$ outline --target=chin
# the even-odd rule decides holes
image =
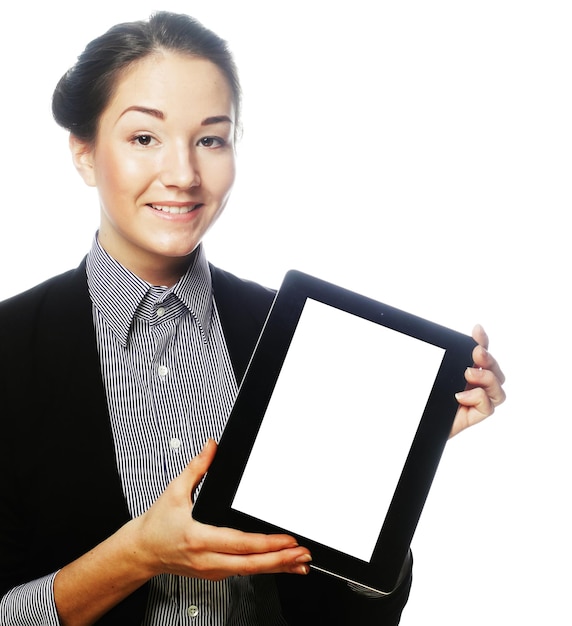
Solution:
[[[163,241],[157,241],[154,245],[150,246],[158,256],[162,256],[171,258],[176,257],[185,257],[192,253],[198,246],[201,240],[199,239],[187,237],[188,238],[182,237],[178,239],[167,239]]]
[[[200,242],[191,247],[187,245],[187,246],[168,247],[157,252],[158,256],[168,259],[172,261],[178,259],[182,261],[190,257],[197,248]]]

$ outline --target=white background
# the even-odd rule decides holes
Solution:
[[[242,73],[245,135],[239,148],[239,178],[232,201],[206,243],[210,260],[236,273],[275,287],[292,266],[467,333],[478,320],[491,335],[491,349],[506,370],[508,401],[493,418],[449,443],[414,541],[415,580],[402,625],[569,624],[570,498],[569,426],[570,416],[570,234],[572,123],[572,23],[570,2],[517,0],[372,2],[366,1],[225,2],[181,0],[74,3],[17,2],[3,8],[0,47],[2,75],[2,209],[0,225],[1,298],[77,264],[89,246],[97,221],[97,199],[74,172],[67,152],[66,135],[51,122],[50,98],[55,82],[89,40],[117,21],[145,18],[155,7],[190,12],[230,41]],[[300,440],[298,463],[309,450]]]

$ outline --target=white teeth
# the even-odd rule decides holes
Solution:
[[[161,205],[151,204],[152,208],[161,211],[166,212],[172,214],[184,214],[192,211],[197,205],[190,205],[177,207],[173,206],[169,206]]]

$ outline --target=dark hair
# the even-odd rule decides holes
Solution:
[[[121,72],[133,63],[162,49],[174,51],[209,60],[223,72],[232,90],[238,125],[240,114],[240,99],[241,91],[235,64],[226,42],[196,20],[186,15],[167,12],[157,12],[146,21],[137,21],[115,25],[102,35],[89,43],[72,68],[67,71],[57,84],[52,100],[52,112],[57,123],[82,140],[95,141],[99,118],[111,98]]]

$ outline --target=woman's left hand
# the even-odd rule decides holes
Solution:
[[[450,437],[454,436],[463,430],[491,416],[497,406],[504,402],[506,395],[502,386],[505,382],[505,378],[497,362],[488,351],[489,339],[482,326],[478,325],[473,329],[472,337],[479,345],[475,347],[472,355],[474,363],[472,368],[467,368],[465,375],[468,384],[465,390],[456,394],[456,398],[460,405],[455,417]]]

